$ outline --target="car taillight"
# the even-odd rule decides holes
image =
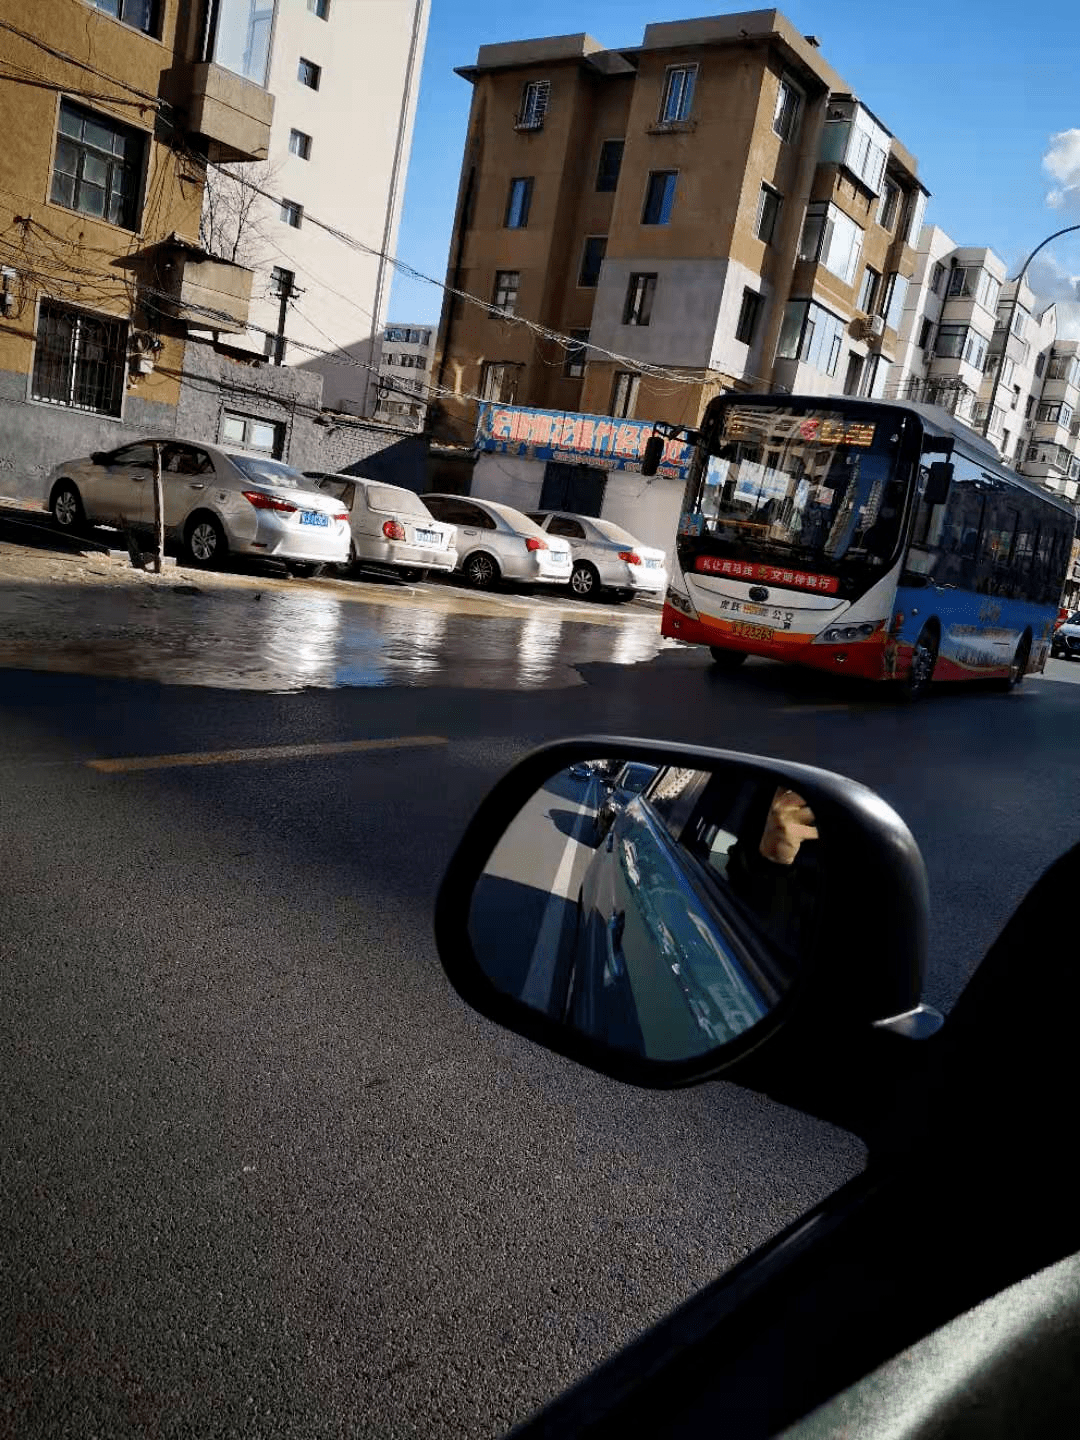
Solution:
[[[332,518],[336,521],[348,521],[349,516],[347,512],[341,512],[334,514]]]
[[[406,537],[405,527],[400,523],[393,520],[389,520],[383,523],[382,529],[384,536],[391,540],[404,540]]]
[[[641,559],[634,551],[624,551],[619,553],[618,558],[626,563],[633,565],[642,565]]]
[[[282,499],[257,491],[243,491],[243,496],[257,509],[266,509],[286,513],[293,513],[298,509],[295,505]]]
[[[527,537],[526,542],[526,549],[530,552],[534,552],[542,550],[546,550],[549,548],[546,541],[537,537]]]

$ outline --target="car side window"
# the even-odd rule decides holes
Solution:
[[[550,518],[544,512],[526,512],[531,520],[541,528],[548,528],[546,523]]]
[[[667,767],[661,770],[644,792],[644,796],[672,838],[677,841],[692,813],[709,777],[701,771]]]
[[[215,473],[208,453],[194,447],[174,444],[164,448],[163,459],[163,472],[183,476],[198,476]]]
[[[352,510],[355,497],[355,487],[354,482],[325,479],[320,482],[319,488],[344,503],[347,509]]]
[[[145,468],[152,468],[154,464],[154,445],[140,442],[119,449],[112,454],[109,460],[109,465]]]
[[[578,522],[565,517],[556,516],[551,519],[548,529],[551,534],[567,538],[585,540],[585,532],[583,526]]]

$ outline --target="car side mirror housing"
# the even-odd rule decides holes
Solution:
[[[97,451],[91,454],[90,459],[93,464],[101,466],[108,465],[111,461],[113,452]]]
[[[946,461],[935,461],[929,466],[927,479],[923,494],[924,499],[928,505],[940,505],[947,502],[954,475],[954,464]]]
[[[921,1003],[926,951],[927,890],[924,865],[911,833],[890,806],[862,785],[813,767],[714,750],[600,736],[548,746],[526,758],[499,782],[473,818],[442,882],[436,906],[436,941],[447,977],[467,1004],[501,1025],[606,1075],[655,1089],[684,1085],[722,1074],[737,1082],[753,1066],[755,1088],[766,1089],[770,1047],[801,1033],[802,1055],[830,1056],[871,1030],[920,1039],[938,1029],[942,1017]]]
[[[665,441],[663,436],[654,433],[646,439],[642,463],[641,472],[644,476],[651,477],[657,474],[663,456]]]

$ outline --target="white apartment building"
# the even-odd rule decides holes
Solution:
[[[428,393],[431,382],[437,327],[430,324],[399,324],[391,322],[383,331],[378,359],[378,398],[374,419],[409,428],[421,429],[426,415]]]
[[[431,0],[215,0],[210,9],[215,61],[267,88],[275,102],[267,161],[238,167],[240,174],[281,200],[279,205],[256,196],[244,220],[245,235],[236,259],[254,270],[249,330],[229,342],[272,360],[323,374],[326,407],[369,416],[376,404],[379,339],[384,326],[396,243]],[[333,235],[327,226],[358,242],[355,246]]]
[[[1077,498],[1080,462],[1080,344],[1057,340],[1057,314],[1053,304],[1039,310],[1030,285],[1006,281],[1006,264],[988,247],[958,247],[939,227],[925,226],[918,240],[915,270],[901,320],[895,377],[886,394],[939,405],[981,433],[986,425],[988,407],[993,406],[986,434],[1004,458],[1026,475],[1073,499]]]

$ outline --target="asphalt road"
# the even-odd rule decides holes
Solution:
[[[21,1436],[496,1436],[852,1174],[862,1157],[852,1138],[721,1083],[665,1096],[627,1090],[531,1047],[467,1012],[444,980],[430,937],[431,903],[441,870],[471,809],[504,766],[541,738],[583,733],[662,736],[796,758],[841,770],[879,789],[910,822],[928,863],[934,904],[928,1000],[948,1007],[1025,888],[1077,836],[1077,694],[1064,665],[1012,696],[942,693],[913,708],[762,663],[722,678],[694,652],[666,652],[647,664],[584,666],[583,684],[555,690],[454,689],[451,684],[259,694],[0,670],[0,801],[5,860],[0,888],[0,1201],[5,1309],[0,1362],[0,1432]],[[203,762],[93,768],[88,761],[195,755]]]

